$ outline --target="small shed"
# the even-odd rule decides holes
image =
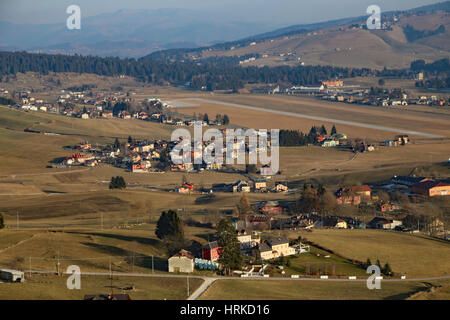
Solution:
[[[24,282],[25,279],[24,272],[16,270],[6,269],[0,269],[0,280],[3,280],[13,282]]]
[[[168,259],[168,264],[169,272],[181,272],[190,273],[194,271],[194,257],[190,252],[183,249]]]

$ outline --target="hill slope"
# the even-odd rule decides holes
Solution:
[[[299,25],[281,29],[247,38],[239,41],[219,44],[208,47],[185,50],[181,49],[157,52],[149,56],[155,58],[186,58],[199,59],[214,56],[236,56],[255,55],[256,61],[244,61],[242,65],[272,66],[277,65],[296,65],[302,62],[306,65],[329,65],[346,67],[393,68],[402,68],[409,67],[411,61],[418,59],[431,61],[450,56],[450,1],[443,3],[400,12],[384,13],[382,19],[383,26],[382,30],[367,30],[365,23],[366,17],[351,18],[310,25]],[[411,40],[411,33],[417,37]],[[405,32],[409,27],[410,33]]]

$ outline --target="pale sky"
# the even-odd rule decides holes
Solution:
[[[83,18],[104,13],[114,12],[121,9],[144,9],[181,8],[211,12],[218,14],[225,19],[240,21],[263,22],[281,26],[318,22],[356,16],[366,15],[366,8],[370,5],[377,4],[383,11],[402,10],[435,3],[442,2],[442,0],[310,0],[183,0],[38,0],[0,0],[0,21],[6,21],[31,24],[52,23],[64,22],[67,18],[66,9],[71,4],[79,5]]]

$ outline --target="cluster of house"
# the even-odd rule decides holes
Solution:
[[[410,143],[410,139],[408,135],[398,135],[394,138],[396,139],[389,139],[382,142],[382,145],[390,147],[397,146],[402,146]]]
[[[379,92],[374,92],[368,88],[362,88],[358,86],[344,86],[343,80],[333,80],[331,81],[322,81],[321,86],[297,86],[283,87],[279,85],[270,85],[253,89],[251,93],[266,94],[311,95],[324,100],[341,102],[354,104],[358,104],[378,106],[407,106],[413,104],[435,106],[446,106],[450,105],[450,100],[435,95],[427,96],[424,95],[417,98],[408,98],[408,95],[400,89],[401,94],[396,98],[392,97],[386,89]]]
[[[267,179],[263,177],[260,178],[251,176],[251,182],[243,180],[239,180],[233,183],[223,183],[213,184],[211,188],[207,188],[203,186],[200,188],[195,188],[194,184],[188,182],[184,183],[180,186],[175,188],[174,191],[180,193],[186,194],[199,193],[208,193],[227,192],[238,193],[245,192],[243,193],[256,192],[268,192],[285,193],[289,191],[288,187],[285,183],[281,182],[275,182],[274,187],[270,188],[267,185]]]
[[[154,162],[160,162],[161,152],[168,147],[169,142],[163,140],[147,141],[149,140],[138,141],[128,142],[119,146],[105,146],[93,145],[87,142],[83,142],[74,146],[75,153],[65,158],[62,162],[63,165],[72,166],[81,165],[90,166],[94,166],[102,162],[111,164],[118,167],[130,170],[132,172],[158,172],[160,169],[153,169]]]
[[[289,240],[285,237],[279,237],[271,238],[261,242],[260,236],[249,234],[244,230],[236,231],[236,237],[240,244],[241,254],[259,257],[263,260],[270,260],[278,258],[282,256],[289,256],[309,251],[309,246],[303,245],[291,246]],[[218,261],[220,256],[221,248],[215,240],[202,246],[201,251],[201,258],[197,258],[189,251],[182,249],[168,259],[168,272],[180,272],[189,273],[193,272],[195,268],[199,269],[203,269],[199,263],[200,260],[204,265],[211,265],[211,270],[216,270],[219,266]]]

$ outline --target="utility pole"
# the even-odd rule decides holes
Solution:
[[[189,297],[189,273],[187,276],[187,297]]]
[[[32,274],[32,270],[31,255],[29,258],[29,275],[31,279]]]
[[[59,254],[59,250],[57,253],[57,274],[59,277],[60,273],[60,265]]]
[[[101,212],[101,230],[103,230],[103,212]]]
[[[154,272],[154,257],[152,254],[152,275]]]
[[[16,228],[19,229],[19,213],[20,212],[16,211]]]

